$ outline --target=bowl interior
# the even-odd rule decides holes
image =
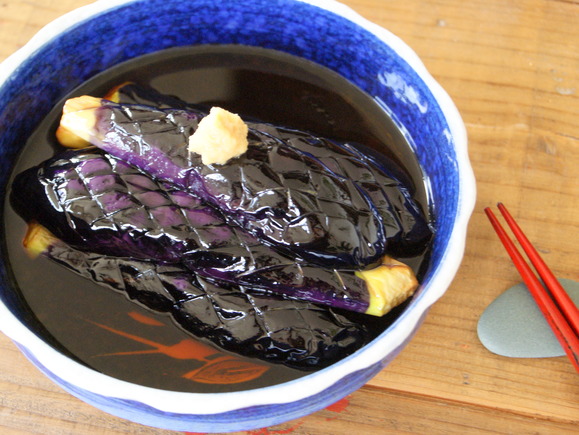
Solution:
[[[243,44],[279,50],[308,59],[336,71],[363,90],[384,107],[407,136],[427,177],[432,201],[435,205],[436,233],[429,270],[416,300],[440,267],[447,250],[459,208],[459,165],[452,133],[439,102],[423,79],[403,57],[377,35],[339,15],[309,4],[291,0],[216,1],[212,0],[179,1],[175,0],[138,0],[123,2],[94,16],[71,23],[60,21],[60,25],[71,25],[63,33],[55,26],[44,32],[45,40],[17,66],[4,83],[0,80],[0,196],[5,197],[11,167],[26,139],[57,102],[86,80],[103,71],[126,60],[167,48],[198,44]],[[0,297],[12,312],[23,315],[17,301],[11,295],[9,273],[4,264],[0,264]]]

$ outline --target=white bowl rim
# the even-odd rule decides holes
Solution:
[[[476,192],[474,175],[468,158],[466,129],[458,111],[450,97],[430,74],[415,52],[399,38],[387,30],[367,20],[349,7],[335,0],[296,0],[328,11],[345,18],[367,30],[394,49],[398,55],[408,63],[429,88],[442,109],[455,142],[460,184],[459,203],[455,224],[444,257],[446,274],[436,273],[427,285],[412,312],[406,315],[404,328],[397,321],[388,329],[389,341],[387,348],[382,342],[368,345],[357,353],[355,358],[349,357],[327,369],[306,376],[308,388],[294,388],[294,384],[305,378],[278,385],[255,390],[215,394],[171,392],[133,384],[97,372],[71,360],[48,345],[20,322],[4,304],[0,304],[0,329],[15,342],[31,351],[48,370],[65,381],[82,389],[103,396],[140,402],[164,412],[198,415],[212,415],[254,406],[273,404],[286,404],[310,397],[325,390],[347,375],[379,363],[386,355],[400,346],[408,336],[408,331],[414,330],[431,305],[442,296],[454,278],[464,255],[467,225],[474,208]],[[118,6],[130,3],[135,0],[99,0],[93,3],[69,12],[46,25],[24,46],[0,64],[0,87],[19,66],[46,43],[79,22]],[[364,366],[360,366],[360,361],[364,361]]]

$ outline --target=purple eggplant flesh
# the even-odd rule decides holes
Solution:
[[[131,299],[157,312],[169,313],[180,327],[200,339],[207,340],[223,350],[302,370],[320,369],[338,361],[356,351],[368,341],[369,333],[365,326],[330,309],[303,302],[286,300],[275,295],[248,293],[243,286],[217,284],[198,276],[179,264],[165,265],[151,262],[104,256],[94,253],[76,250],[55,237],[39,225],[33,224],[26,244],[37,254],[41,254],[78,274],[99,284],[124,293]]]
[[[199,198],[163,183],[157,182],[130,165],[96,148],[65,152],[17,175],[12,186],[11,202],[14,208],[27,222],[36,222],[46,228],[59,239],[76,249],[104,255],[165,263],[180,263],[198,275],[221,283],[226,286],[241,285],[258,292],[266,291],[282,295],[288,298],[381,316],[408,297],[417,286],[410,268],[395,268],[382,266],[367,272],[355,272],[314,266],[303,261],[285,257],[238,228],[227,223],[220,212],[205,204]],[[378,276],[380,282],[375,285],[379,290],[374,292],[366,273]]]
[[[418,244],[422,250],[431,235],[429,227],[400,183],[380,172],[359,153],[355,154],[345,146],[339,146],[328,140],[304,132],[263,124],[250,125],[249,147],[246,153],[222,165],[203,165],[199,156],[187,150],[187,143],[202,118],[199,111],[175,109],[159,109],[148,106],[116,103],[101,99],[100,106],[91,110],[73,111],[67,114],[67,124],[81,112],[94,116],[94,127],[87,123],[72,128],[100,148],[137,167],[154,177],[196,194],[222,211],[228,222],[239,225],[254,236],[281,252],[323,266],[358,269],[378,263],[388,250],[405,257],[405,251],[415,251]]]

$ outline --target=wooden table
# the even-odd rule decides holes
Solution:
[[[397,359],[364,387],[329,409],[279,426],[250,432],[254,434],[274,434],[473,433],[569,433],[579,430],[579,377],[566,358],[536,359],[509,359],[489,353],[477,339],[476,326],[480,315],[490,302],[520,279],[484,215],[483,208],[499,201],[505,202],[558,277],[578,280],[579,188],[579,7],[577,0],[343,0],[362,15],[391,30],[414,48],[434,76],[455,100],[468,129],[471,157],[478,183],[478,201],[470,224],[465,258],[457,277],[444,297],[433,307],[420,331]],[[0,338],[0,433],[62,434],[164,433],[107,415],[65,393],[37,371],[3,334]],[[90,0],[4,0],[0,2],[0,61],[22,46],[43,24]]]

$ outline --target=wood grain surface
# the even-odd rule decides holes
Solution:
[[[470,223],[464,262],[448,292],[431,310],[422,328],[397,359],[364,387],[327,410],[282,425],[249,432],[253,434],[373,434],[396,433],[437,434],[468,433],[565,434],[579,431],[579,377],[565,357],[545,359],[509,359],[489,353],[479,342],[475,330],[480,315],[493,300],[520,279],[484,215],[483,208],[502,200],[509,208],[557,276],[579,281],[579,174],[579,1],[567,0],[343,0],[358,13],[395,33],[411,46],[455,102],[464,119],[469,134],[469,152],[477,179],[477,205]],[[39,373],[4,335],[0,335],[0,433],[84,434],[167,433],[112,417],[72,397]],[[0,61],[18,49],[45,24],[72,9],[91,2],[87,0],[0,0]]]

